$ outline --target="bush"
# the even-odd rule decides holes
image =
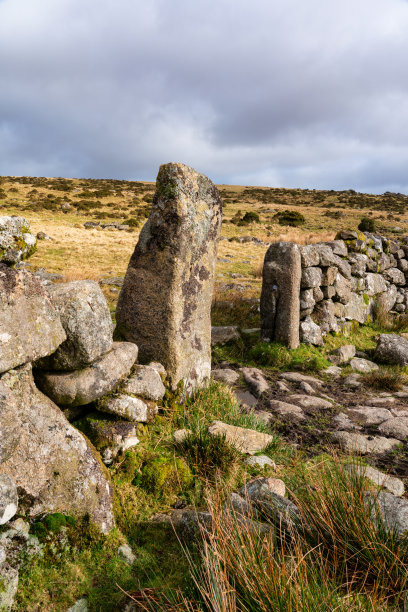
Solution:
[[[358,226],[358,229],[363,232],[375,232],[376,230],[375,224],[375,220],[372,218],[367,217],[363,217],[360,222]]]
[[[225,435],[211,435],[206,428],[202,428],[185,437],[181,442],[175,443],[176,451],[183,456],[194,473],[199,476],[205,479],[217,480],[220,475],[227,477],[232,471],[239,461],[240,454],[226,439]]]
[[[193,479],[190,469],[183,459],[170,457],[156,456],[143,467],[140,480],[138,479],[134,484],[143,486],[148,491],[160,495],[177,494],[192,485]]]
[[[306,221],[305,217],[297,211],[284,210],[286,211],[279,212],[274,215],[280,225],[284,225],[294,227],[296,227],[304,224]]]
[[[258,213],[251,211],[247,212],[246,212],[242,218],[241,223],[246,224],[254,223],[258,223],[260,222],[260,218]]]

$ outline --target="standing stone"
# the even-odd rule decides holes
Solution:
[[[261,336],[264,340],[280,342],[291,348],[296,348],[299,344],[300,298],[300,289],[302,273],[301,266],[301,257],[299,248],[295,243],[277,242],[270,246],[265,256],[263,271],[263,279],[260,308],[261,312]]]
[[[140,362],[158,361],[165,366],[172,388],[182,381],[188,392],[208,379],[211,372],[211,328],[210,313],[213,290],[218,240],[222,217],[222,203],[216,187],[209,179],[183,164],[172,163],[161,166],[158,174],[155,194],[149,219],[143,227],[129,264],[118,302],[116,314],[117,332],[127,340],[138,344]]]

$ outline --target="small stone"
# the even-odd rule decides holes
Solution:
[[[375,358],[384,363],[399,365],[408,365],[408,340],[396,334],[380,334],[375,352]]]
[[[365,406],[359,406],[349,410],[350,414],[356,418],[358,422],[364,425],[370,426],[371,425],[377,425],[393,417],[390,411],[384,408]]]
[[[184,441],[188,436],[192,435],[192,431],[189,429],[180,429],[173,432],[173,442],[177,444],[178,444]]]
[[[16,513],[18,508],[18,498],[17,489],[13,480],[9,476],[0,474],[0,526],[10,521]]]
[[[356,347],[353,345],[344,345],[338,348],[339,349],[334,350],[332,354],[339,358],[339,362],[337,363],[346,363],[352,359],[355,356],[356,352]]]
[[[310,316],[306,316],[305,319],[300,322],[300,340],[302,343],[315,345],[320,347],[323,343],[323,340],[321,328],[312,320]]]
[[[304,381],[302,381],[299,385],[299,389],[303,391],[305,394],[310,395],[314,395],[315,393],[315,391],[313,387],[308,383]]]
[[[379,430],[386,435],[394,436],[400,440],[408,440],[408,417],[398,416],[400,417],[394,417],[389,419],[384,422],[379,426]]]
[[[87,599],[85,598],[81,598],[76,601],[75,604],[68,609],[67,612],[88,612],[88,606]]]
[[[255,407],[258,401],[257,398],[248,391],[245,391],[239,390],[234,392],[234,394],[240,405],[248,408],[252,408]]]
[[[264,493],[267,493],[267,501],[269,497],[268,493],[273,493],[285,498],[286,488],[284,483],[281,479],[271,478],[258,478],[247,483],[240,489],[240,495],[253,501],[262,501],[264,498]]]
[[[100,411],[111,414],[130,421],[146,423],[152,420],[153,416],[157,413],[157,408],[151,408],[141,399],[124,394],[121,394],[113,396],[108,396],[101,398],[98,402],[97,406]]]
[[[230,502],[232,507],[234,511],[245,516],[252,516],[254,512],[252,506],[248,501],[238,494],[233,491],[230,495]],[[253,457],[247,458],[252,459]]]
[[[333,377],[338,377],[341,375],[342,371],[340,367],[333,365],[334,366],[330,366],[324,370],[323,369],[323,373]]]
[[[386,438],[379,436],[371,436],[344,431],[333,432],[333,435],[344,451],[351,453],[371,454],[372,453],[383,453],[391,450],[401,443],[399,440],[391,438]]]
[[[245,459],[245,463],[250,466],[253,467],[258,467],[262,469],[266,467],[272,467],[276,470],[276,465],[274,461],[267,456],[265,455],[259,455],[257,456],[252,456]]]
[[[276,383],[276,386],[277,390],[283,393],[290,393],[291,391],[290,387],[283,381],[278,380]]]
[[[123,391],[129,393],[140,396],[148,400],[155,401],[160,401],[164,397],[165,389],[160,374],[156,369],[149,366],[139,365],[135,365],[131,374],[123,386]]]
[[[124,544],[118,548],[118,556],[123,560],[129,565],[131,566],[136,561],[136,557],[131,548],[128,544]]]
[[[240,376],[238,372],[232,369],[226,368],[219,368],[212,371],[211,376],[216,380],[228,385],[234,385],[238,381]]]
[[[250,388],[253,394],[258,398],[262,396],[262,394],[269,390],[270,388],[269,384],[262,371],[256,368],[248,367],[244,367],[239,369],[243,375],[245,381]]]
[[[299,406],[305,410],[324,410],[329,409],[333,407],[333,403],[327,400],[323,399],[319,397],[311,397],[307,395],[295,394],[296,395],[291,395],[286,398],[289,403],[293,403]]]
[[[350,364],[351,367],[354,371],[364,373],[369,373],[378,370],[379,366],[375,363],[366,359],[359,358],[355,357],[356,358],[351,359]]]
[[[229,425],[220,421],[213,421],[208,430],[211,435],[225,435],[227,441],[238,450],[243,453],[246,453],[252,455],[259,451],[264,450],[268,445],[272,443],[275,438],[271,435],[240,427]]]
[[[321,386],[323,382],[314,377],[297,372],[281,372],[280,377],[290,382],[297,382],[299,383],[304,381],[312,385]]]
[[[391,406],[396,402],[395,398],[391,396],[387,396],[385,397],[373,397],[366,400],[366,404],[370,406],[378,407],[382,407]]]
[[[307,268],[302,268],[301,285],[301,289],[306,289],[316,287],[320,287],[322,284],[322,272],[321,268],[317,267],[311,267]]]
[[[281,401],[277,400],[269,400],[267,404],[268,408],[272,411],[284,417],[294,417],[301,420],[306,419],[302,410],[299,406]]]
[[[211,331],[211,345],[222,344],[226,343],[233,340],[239,340],[240,337],[237,326],[212,326]]]
[[[17,264],[31,256],[36,251],[36,239],[34,235],[30,233],[29,222],[24,217],[16,216],[0,216],[0,262],[11,266]]]
[[[154,369],[161,374],[162,378],[165,379],[167,375],[166,369],[165,368],[161,363],[157,362],[151,362],[147,365],[150,367]]]
[[[334,422],[336,426],[343,430],[361,430],[361,427],[352,422],[347,414],[346,414],[342,412],[333,417],[333,422]]]
[[[384,491],[380,491],[377,496],[367,491],[366,499],[372,510],[372,516],[375,521],[378,508],[384,522],[390,530],[395,530],[398,535],[402,536],[406,535],[408,528],[408,500],[395,496],[390,493]]]
[[[350,375],[344,379],[343,384],[347,386],[354,387],[360,387],[362,384],[361,379],[361,375],[357,373]]]

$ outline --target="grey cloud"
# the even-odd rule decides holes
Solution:
[[[321,0],[211,0],[148,0],[58,0],[39,0],[3,0],[0,4],[0,162],[1,174],[21,174],[153,179],[160,163],[176,159],[192,165],[218,182],[286,186],[408,191],[406,174],[408,114],[407,40],[408,4],[402,0],[343,0],[340,4]]]

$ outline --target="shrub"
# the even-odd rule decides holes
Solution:
[[[363,383],[375,389],[387,391],[398,391],[408,382],[408,378],[396,367],[383,367],[378,370],[368,373],[363,376]]]
[[[207,480],[216,481],[220,475],[227,477],[238,464],[240,455],[238,451],[227,441],[225,435],[210,435],[206,427],[197,430],[184,438],[181,442],[175,443],[175,448],[177,452],[183,456],[194,473]]]
[[[131,227],[138,227],[139,225],[139,221],[133,217],[126,219],[125,223]]]
[[[375,232],[376,230],[375,224],[375,220],[372,218],[367,217],[363,217],[360,222],[358,226],[358,230],[365,232]]]
[[[274,215],[280,225],[283,225],[295,227],[302,225],[306,222],[305,218],[300,212],[296,211],[284,210],[286,211],[279,212]]]
[[[259,223],[260,219],[259,214],[253,211],[250,211],[245,213],[241,220],[241,223],[246,224],[255,223]]]

